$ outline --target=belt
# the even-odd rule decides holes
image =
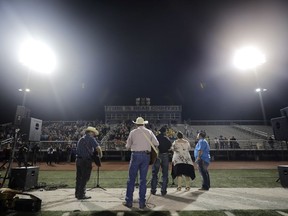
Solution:
[[[150,154],[150,151],[132,151],[132,153],[143,154]]]
[[[161,153],[161,152],[158,154],[170,154],[167,152]]]
[[[88,160],[93,160],[91,158],[81,157],[83,156],[78,156],[75,158],[79,159]]]

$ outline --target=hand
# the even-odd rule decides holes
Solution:
[[[99,152],[99,158],[102,158],[103,156],[103,154],[101,150]]]
[[[103,156],[102,150],[99,146],[99,148],[97,148],[98,156],[100,158],[104,157]]]

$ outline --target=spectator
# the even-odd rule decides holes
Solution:
[[[274,149],[274,141],[272,137],[270,136],[268,139],[268,143],[270,146],[273,151]]]
[[[25,144],[21,144],[18,151],[18,155],[17,159],[18,161],[18,165],[20,168],[22,164],[22,162],[24,166],[27,167],[28,165],[27,158],[28,160],[28,152],[29,150],[27,145]]]
[[[222,135],[220,135],[219,139],[220,149],[224,149],[224,139]]]
[[[61,144],[59,143],[56,148],[56,150],[55,155],[56,153],[55,157],[56,155],[55,159],[55,163],[59,164],[61,162],[62,154]]]
[[[47,150],[47,162],[46,160],[47,165],[52,165],[53,156],[54,150],[51,144],[50,146]]]
[[[237,142],[235,137],[233,135],[230,139],[230,148],[233,149],[237,148]]]
[[[31,150],[32,150],[32,165],[36,165],[37,161],[37,159],[40,148],[37,142],[35,145],[34,143],[34,145]]]
[[[224,141],[223,139],[224,144],[224,148],[226,149],[230,148],[228,146],[228,141],[227,137],[224,137]]]
[[[70,144],[69,143],[66,147],[66,160],[69,164],[71,162],[72,150],[72,148]]]
[[[219,140],[216,136],[214,139],[215,149],[219,149]]]

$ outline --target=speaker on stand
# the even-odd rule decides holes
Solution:
[[[27,141],[38,142],[40,141],[42,125],[42,120],[34,118],[26,118],[22,120],[20,128],[20,131],[22,135],[22,141]]]

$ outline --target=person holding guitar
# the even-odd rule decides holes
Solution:
[[[143,117],[138,117],[134,123],[138,127],[130,131],[126,144],[126,148],[131,150],[131,156],[130,160],[128,176],[126,193],[125,202],[123,202],[123,205],[129,208],[133,207],[132,206],[133,200],[133,195],[137,173],[140,173],[139,198],[139,208],[143,210],[146,206],[146,192],[147,188],[146,183],[146,179],[149,166],[150,157],[151,151],[151,145],[154,145],[155,147],[159,146],[159,142],[153,132],[145,127],[144,125],[148,123],[148,121],[144,121]]]
[[[98,142],[96,141],[95,136],[99,135],[99,133],[96,129],[95,127],[90,127],[90,126],[85,130],[85,134],[79,140],[77,144],[76,151],[76,179],[75,196],[78,200],[89,199],[92,197],[90,196],[86,196],[85,194],[85,190],[87,182],[89,181],[92,169],[93,156],[93,152],[96,150],[98,153],[99,158],[102,158],[102,151],[100,146]]]

